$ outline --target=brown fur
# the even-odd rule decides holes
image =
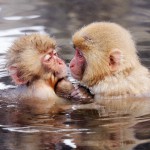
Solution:
[[[137,52],[135,44],[129,31],[128,31],[119,25],[115,23],[101,22],[97,22],[86,26],[82,28],[73,35],[73,44],[82,51],[85,58],[87,62],[87,66],[84,73],[83,77],[81,81],[83,84],[87,85],[96,96],[97,98],[102,97],[122,96],[133,95],[138,95],[150,92],[150,80],[149,73],[148,69],[142,66],[137,55]],[[118,49],[121,53],[121,59],[119,63],[119,66],[116,71],[112,71],[109,66],[110,53],[115,49]]]
[[[55,112],[61,110],[62,104],[65,104],[66,102],[64,99],[57,96],[54,90],[54,88],[59,78],[60,77],[56,76],[54,70],[57,73],[61,72],[62,78],[65,77],[65,73],[66,72],[62,73],[66,68],[65,63],[63,63],[62,67],[62,69],[60,65],[58,69],[58,63],[56,59],[59,56],[54,56],[53,60],[48,62],[47,67],[43,65],[42,60],[45,55],[53,53],[56,48],[56,41],[52,38],[47,35],[35,33],[36,34],[26,35],[21,37],[14,41],[13,45],[10,47],[7,53],[7,66],[10,71],[10,74],[15,83],[19,85],[15,92],[16,94],[16,99],[18,99],[21,105],[22,106],[30,110],[34,113],[49,113]],[[21,79],[21,82],[16,82],[19,81],[14,79],[20,79]],[[16,76],[13,78],[13,74],[17,75]],[[15,67],[12,70],[11,67]],[[62,87],[57,90],[61,90]],[[22,82],[22,81],[26,81],[27,82]]]
[[[56,51],[57,46],[56,45],[56,41],[52,38],[47,35],[41,34],[35,33],[37,34],[26,35],[21,37],[17,39],[9,49],[7,53],[7,66],[11,76],[13,80],[18,87],[14,93],[16,94],[16,98],[19,99],[20,104],[24,107],[29,109],[34,113],[47,113],[58,112],[65,105],[61,105],[68,102],[63,99],[75,98],[75,99],[79,98],[81,100],[83,97],[83,103],[85,98],[93,97],[85,90],[75,89],[72,83],[66,78],[67,74],[67,69],[66,65],[63,60],[58,57]],[[74,94],[72,97],[72,93]]]
[[[36,33],[34,34],[23,36],[17,39],[10,48],[7,53],[7,67],[8,67],[14,64],[15,66],[17,63],[17,67],[20,72],[20,75],[22,79],[31,81],[36,76],[41,78],[43,74],[43,70],[41,66],[41,61],[40,63],[39,55],[40,53],[44,53],[51,48],[51,49],[55,49],[56,47],[56,41],[48,36],[49,35],[41,35]]]

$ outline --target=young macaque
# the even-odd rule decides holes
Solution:
[[[57,48],[55,40],[47,35],[37,34],[33,34],[27,35],[21,37],[16,40],[10,48],[7,53],[7,66],[11,76],[16,85],[19,87],[12,92],[18,100],[19,98],[19,103],[24,107],[28,109],[32,112],[37,114],[53,112],[57,112],[63,105],[67,103],[67,101],[60,97],[55,94],[58,93],[62,93],[63,98],[72,97],[72,92],[76,92],[76,98],[82,97],[84,95],[78,93],[74,87],[71,82],[66,79],[67,73],[67,69],[66,65],[63,60],[58,57],[56,50]],[[55,92],[56,89],[56,93]]]
[[[95,96],[95,99],[106,98],[126,97],[131,96],[138,96],[142,94],[149,93],[150,91],[150,77],[149,70],[140,63],[135,44],[129,31],[128,31],[119,25],[115,23],[105,22],[96,22],[82,28],[76,32],[73,36],[73,42],[75,50],[75,54],[73,58],[70,63],[70,69],[73,77],[78,80],[83,84],[90,88],[90,89]]]

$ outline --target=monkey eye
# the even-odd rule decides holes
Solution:
[[[79,55],[83,56],[82,52],[80,51],[79,50]]]
[[[57,56],[57,52],[55,50],[53,53],[54,56]]]
[[[83,54],[80,50],[76,49],[78,55],[81,59],[83,56]]]
[[[45,62],[50,60],[51,59],[51,55],[50,54],[46,54],[48,55],[45,55],[43,60],[45,61]]]

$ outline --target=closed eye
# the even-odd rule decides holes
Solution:
[[[80,51],[78,51],[79,55],[82,56],[83,56],[82,52]]]
[[[51,57],[51,56],[52,55],[48,54],[44,56],[44,60],[45,62],[50,61]]]
[[[53,55],[57,56],[57,53],[53,53]]]
[[[56,56],[57,56],[57,52],[55,51],[53,51],[53,55]]]
[[[79,50],[77,50],[77,54],[79,58],[82,58],[83,57],[83,53]]]

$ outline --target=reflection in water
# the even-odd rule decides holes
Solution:
[[[13,21],[17,20],[21,20],[28,19],[26,20],[30,19],[39,18],[41,16],[37,15],[33,15],[31,16],[14,16],[8,17],[4,17],[5,20],[15,20]]]
[[[132,105],[131,109],[124,111],[127,113],[122,113],[121,109],[117,111],[108,104],[109,111],[105,111],[102,107],[94,104],[87,106],[80,107],[76,106],[72,108],[54,116],[46,115],[32,115],[29,113],[24,113],[18,108],[16,103],[9,103],[2,98],[0,101],[0,150],[26,150],[30,149],[35,150],[47,149],[66,150],[76,149],[81,150],[105,150],[109,149],[118,150],[122,149],[127,150],[133,149],[136,150],[150,150],[150,126],[150,113],[146,114],[145,110],[145,106],[150,107],[149,102],[144,104],[139,103],[135,113]],[[1,43],[0,48],[0,83],[1,89],[14,87],[8,78],[8,74],[5,68],[5,52],[15,38],[19,36],[33,32],[47,33],[55,37],[62,49],[59,53],[68,64],[74,53],[71,43],[71,35],[79,28],[94,21],[114,21],[131,30],[137,42],[137,48],[140,50],[139,55],[146,66],[150,67],[149,59],[150,55],[149,51],[150,47],[149,41],[150,33],[150,2],[145,0],[128,0],[124,1],[116,0],[107,1],[99,0],[94,1],[90,0],[85,1],[79,0],[71,1],[65,0],[61,1],[57,0],[53,1],[43,0],[35,0],[31,1],[17,0],[13,1],[5,0],[0,1],[0,14],[1,18],[0,31],[0,39]],[[141,101],[148,101],[150,98],[142,98]]]
[[[84,105],[73,105],[72,108],[53,116],[48,115],[35,115],[28,112],[24,112],[18,107],[16,102],[12,103],[5,101],[1,101],[0,116],[1,120],[0,121],[1,124],[0,129],[2,141],[0,141],[2,148],[11,149],[25,149],[32,148],[33,150],[42,149],[82,149],[92,150],[103,149],[111,149],[115,150],[126,149],[138,149],[142,144],[143,149],[149,147],[150,130],[149,126],[150,120],[149,110],[144,109],[149,105],[149,101],[144,103],[141,99],[136,98],[128,104],[129,100],[128,98],[126,104],[127,106],[124,111],[120,107],[111,105],[111,100],[109,100],[109,107],[99,107],[96,103]],[[124,104],[126,100],[124,98],[123,102]],[[120,103],[122,102],[120,99]]]

